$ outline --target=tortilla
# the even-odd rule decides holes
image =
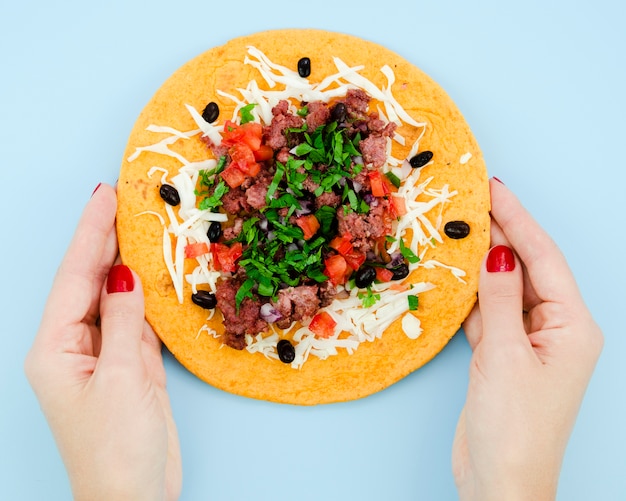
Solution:
[[[121,259],[140,275],[145,292],[146,318],[165,345],[184,367],[207,383],[231,393],[274,402],[307,405],[354,400],[386,388],[425,364],[440,352],[457,331],[475,303],[480,263],[489,246],[489,194],[487,172],[480,149],[461,113],[442,88],[418,68],[384,47],[349,35],[323,31],[290,29],[263,32],[231,40],[222,46],[211,49],[185,64],[164,83],[141,113],[131,133],[123,160],[117,189],[119,201],[117,228]],[[463,270],[466,274],[461,282],[446,266],[420,267],[410,276],[412,281],[434,283],[436,288],[419,295],[419,307],[415,313],[423,331],[416,340],[404,334],[400,317],[388,327],[380,339],[361,343],[353,353],[340,349],[337,354],[324,359],[311,356],[299,370],[259,353],[230,349],[201,329],[207,320],[207,311],[191,303],[191,287],[187,284],[180,304],[164,261],[163,248],[164,225],[155,212],[167,220],[159,189],[161,185],[160,172],[150,177],[146,174],[154,166],[163,167],[173,176],[182,165],[177,158],[149,151],[137,154],[137,149],[171,136],[171,133],[146,130],[152,125],[167,126],[180,131],[190,131],[198,128],[184,105],[190,105],[201,112],[208,102],[215,101],[220,107],[220,122],[232,117],[235,103],[217,90],[236,96],[253,78],[266,90],[267,85],[256,69],[245,63],[247,46],[254,46],[276,63],[295,70],[301,57],[309,57],[311,62],[309,81],[318,82],[337,71],[332,57],[337,57],[350,66],[364,65],[359,72],[381,89],[387,85],[387,77],[379,70],[386,63],[396,75],[391,92],[412,118],[427,124],[424,131],[404,125],[396,130],[406,138],[405,146],[394,144],[395,158],[406,158],[411,145],[423,131],[418,148],[434,152],[433,161],[421,169],[420,181],[433,176],[432,187],[439,188],[445,185],[458,192],[442,209],[428,214],[429,221],[441,231],[442,241],[428,250],[428,260]],[[200,160],[207,157],[207,146],[196,136],[175,141],[168,147],[189,159]],[[458,220],[468,222],[471,232],[465,239],[451,239],[442,232],[443,224]],[[218,311],[208,324],[219,333],[222,322]],[[194,268],[193,263],[186,263],[186,274]]]

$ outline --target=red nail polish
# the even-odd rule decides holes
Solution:
[[[505,184],[497,177],[493,176],[493,179],[503,185]]]
[[[515,270],[515,258],[513,252],[509,247],[503,245],[499,245],[492,248],[489,252],[486,262],[486,268],[488,272],[509,272]]]
[[[98,184],[93,191],[91,195],[92,198],[93,196],[100,187],[102,183],[98,183]]]
[[[108,275],[106,288],[108,293],[129,292],[133,291],[134,287],[134,278],[130,269],[124,265],[116,265],[111,268]]]

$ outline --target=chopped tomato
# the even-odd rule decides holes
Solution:
[[[246,176],[236,165],[231,163],[220,174],[223,180],[228,184],[230,188],[235,188],[242,185],[245,180]]]
[[[232,160],[231,164],[232,163],[236,164],[244,173],[245,169],[248,164],[255,163],[254,155],[252,150],[247,144],[241,143],[237,143],[229,148],[228,152]]]
[[[231,146],[237,144],[246,144],[253,151],[258,150],[262,142],[262,124],[254,122],[249,122],[243,125],[239,125],[229,120],[227,120],[224,125],[224,131],[222,135],[222,143],[226,146]]]
[[[257,162],[269,160],[273,157],[274,151],[270,146],[262,144],[258,149],[253,151],[255,159]]]
[[[382,197],[390,193],[389,187],[380,171],[375,170],[369,172],[368,175],[371,184],[372,194],[377,197]]]
[[[309,325],[309,329],[317,336],[321,338],[328,338],[332,336],[335,332],[336,322],[327,311],[320,311],[313,317]]]
[[[391,213],[394,218],[405,216],[407,212],[406,202],[404,198],[397,196],[391,196],[390,199],[391,203],[389,208],[389,212]]]
[[[208,253],[209,251],[208,245],[204,242],[197,242],[186,245],[184,250],[185,258],[195,258],[201,255]]]
[[[347,263],[349,267],[353,270],[359,269],[362,264],[366,261],[366,257],[363,253],[352,250],[352,251],[342,255]]]
[[[243,250],[242,242],[236,242],[230,247],[224,244],[218,243],[211,243],[211,250],[213,254],[216,270],[220,270],[227,272],[233,272],[237,270],[237,266],[236,261],[241,257]]]
[[[393,276],[393,272],[390,270],[386,268],[377,267],[375,268],[376,274],[376,279],[381,282],[388,282],[392,280]]]
[[[331,240],[329,244],[331,248],[335,249],[338,252],[343,255],[350,253],[353,249],[352,242],[351,244],[352,237],[348,232],[342,236],[338,236]]]
[[[346,277],[353,271],[348,265],[344,257],[338,254],[325,258],[325,266],[324,273],[333,285],[337,285],[345,283]]]
[[[304,240],[308,240],[316,234],[320,227],[320,224],[315,215],[311,214],[307,215],[304,215],[296,218],[296,223],[302,230],[304,234]]]

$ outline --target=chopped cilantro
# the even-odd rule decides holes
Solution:
[[[416,263],[420,261],[420,259],[410,248],[406,247],[406,246],[403,240],[400,240],[400,251],[404,258],[410,263]]]
[[[401,184],[401,179],[392,172],[390,171],[389,171],[385,173],[385,175],[390,182],[392,183],[394,187],[399,188]]]
[[[251,112],[252,110],[256,105],[256,103],[250,103],[240,109],[240,113],[241,119],[240,123],[243,125],[243,124],[254,121],[255,118]]]
[[[368,308],[374,305],[380,298],[380,294],[373,293],[371,286],[368,286],[365,292],[358,292],[357,297],[362,300],[362,305],[364,308]]]
[[[225,181],[220,181],[215,187],[212,194],[207,196],[200,202],[198,206],[200,210],[213,210],[222,205],[222,197],[229,191],[229,187],[223,182]]]

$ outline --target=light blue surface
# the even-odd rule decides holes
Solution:
[[[3,201],[1,258],[3,269],[0,293],[0,500],[69,500],[69,486],[55,444],[22,371],[23,359],[33,339],[51,281],[83,206],[99,181],[114,183],[127,136],[139,111],[166,77],[188,59],[235,36],[270,28],[313,27],[352,33],[385,44],[425,70],[449,92],[467,118],[485,154],[490,171],[513,189],[558,242],[569,260],[590,307],[606,335],[605,349],[587,394],[565,458],[558,497],[559,501],[626,500],[625,354],[624,307],[626,303],[623,238],[626,227],[624,193],[626,9],[622,0],[570,1],[454,1],[355,3],[322,0],[312,3],[111,0],[107,2],[3,0],[0,9],[0,155]],[[456,500],[450,465],[450,451],[457,417],[464,401],[470,352],[462,333],[429,365],[385,391],[357,402],[311,408],[282,406],[231,396],[199,382],[168,356],[166,362],[174,414],[179,427],[184,463],[183,500]]]

